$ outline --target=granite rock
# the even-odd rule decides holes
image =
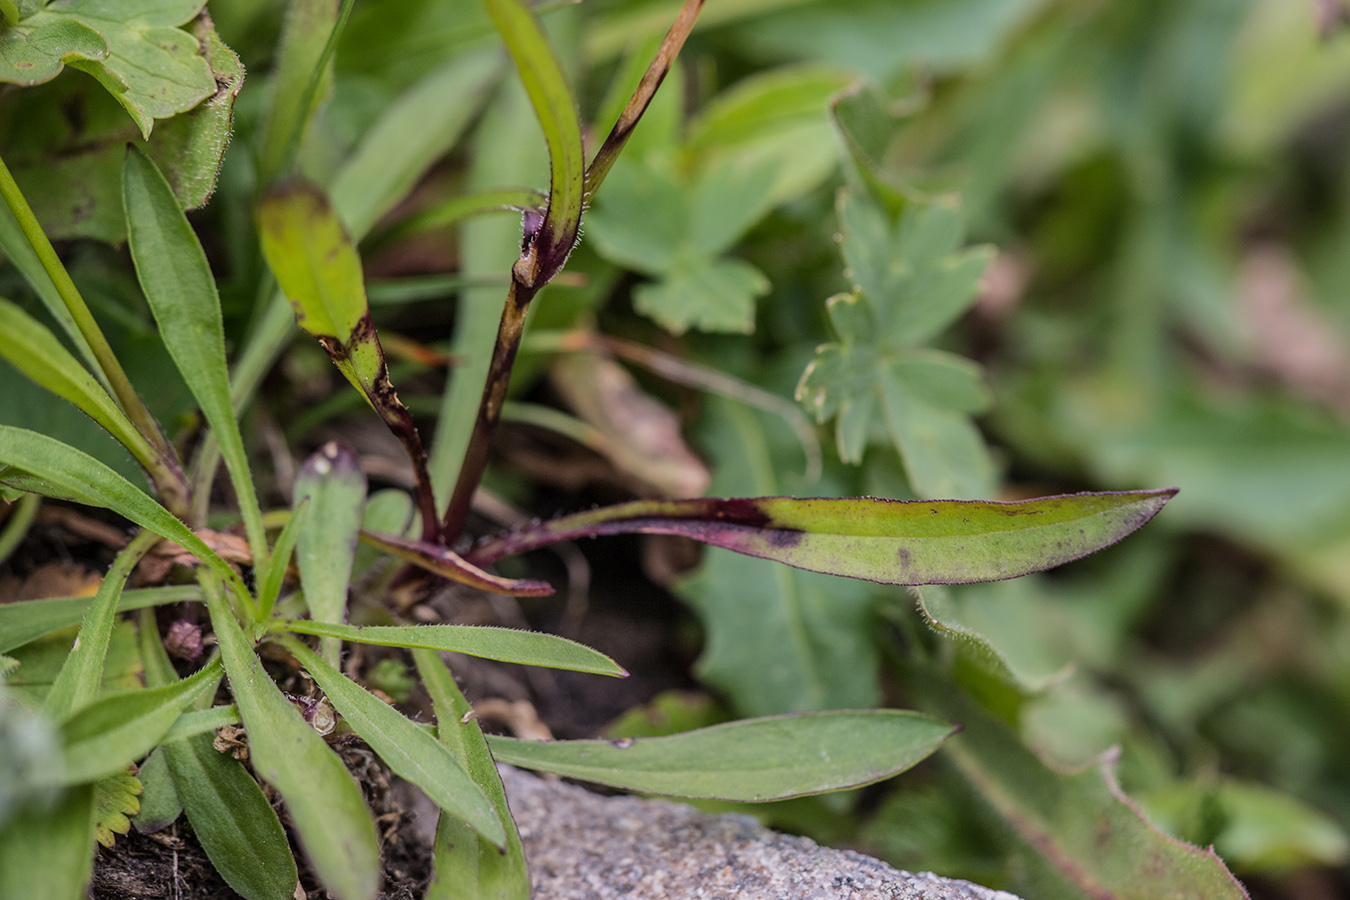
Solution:
[[[534,900],[793,900],[1018,900],[1014,895],[927,873],[911,874],[854,851],[823,848],[805,838],[775,833],[744,815],[710,815],[681,804],[623,796],[604,797],[567,783],[501,766],[508,799],[519,828],[530,867]]]

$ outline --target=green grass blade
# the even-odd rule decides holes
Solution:
[[[118,771],[149,753],[174,724],[185,706],[214,689],[220,677],[220,665],[212,663],[188,678],[165,687],[125,692],[104,697],[76,713],[62,724],[61,731],[64,747],[65,783],[74,784],[94,781]]]
[[[682,535],[711,545],[813,571],[890,584],[910,585],[996,581],[1044,570],[1075,560],[1116,542],[1143,526],[1178,492],[1174,488],[1154,491],[1078,494],[1016,502],[972,501],[893,501],[868,498],[834,499],[761,498],[637,501],[554,519],[519,531],[479,547],[468,556],[468,562],[481,565],[543,545],[576,537],[638,532]]]
[[[43,810],[26,808],[7,820],[0,830],[0,897],[27,900],[72,900],[84,897],[94,857],[94,791],[92,783],[69,788],[54,808]]]
[[[273,94],[259,157],[259,175],[264,183],[281,173],[300,145],[327,87],[331,87],[332,73],[324,58],[329,37],[339,22],[340,0],[291,0],[287,7],[273,79]]]
[[[35,383],[72,403],[92,418],[123,445],[152,478],[157,475],[163,462],[152,444],[144,437],[103,388],[47,328],[10,301],[0,298],[0,354]]]
[[[184,713],[160,742],[179,801],[212,864],[235,892],[250,900],[290,900],[299,877],[283,827],[260,787],[235,758],[214,749],[212,737],[202,731],[176,738],[175,732],[185,731],[184,720],[192,718],[210,730],[237,721],[237,710],[230,706]],[[178,678],[157,634],[149,635],[154,620],[145,615],[142,620],[142,649],[147,683],[153,687],[173,684]]]
[[[351,235],[358,241],[415,186],[433,162],[454,146],[485,101],[490,88],[496,83],[500,69],[497,53],[463,54],[432,72],[399,97],[363,136],[360,144],[344,164],[332,186],[332,200]]]
[[[303,634],[337,637],[358,643],[449,651],[499,661],[564,669],[626,678],[627,672],[610,658],[590,648],[564,638],[542,633],[487,626],[428,625],[424,626],[356,626],[328,624],[299,620],[279,620],[271,627]]]
[[[0,604],[0,653],[7,652],[45,635],[80,622],[94,604],[96,596],[55,598]],[[117,612],[124,612],[173,603],[201,600],[201,591],[194,585],[188,585],[123,591],[117,603]]]
[[[425,649],[413,649],[413,657],[433,702],[439,740],[462,761],[472,778],[488,797],[496,810],[506,834],[505,853],[479,840],[477,834],[462,822],[445,813],[440,816],[434,846],[434,878],[427,891],[426,900],[458,900],[463,897],[484,900],[529,900],[529,876],[520,837],[510,812],[503,786],[480,726],[471,714],[473,710],[455,683],[453,676],[437,652]]]
[[[580,122],[575,102],[561,65],[536,16],[522,0],[485,0],[485,4],[513,60],[542,128],[550,156],[551,179],[547,212],[537,235],[527,235],[533,257],[526,265],[533,268],[525,284],[543,286],[562,267],[577,238],[585,197],[585,161]]]
[[[300,531],[311,514],[309,503],[302,502],[298,504],[288,519],[273,548],[272,564],[266,580],[261,586],[258,596],[259,619],[264,621],[269,618],[280,592],[286,571]]]
[[[443,810],[464,820],[478,833],[499,847],[506,845],[506,833],[492,804],[453,753],[429,733],[413,723],[391,706],[348,678],[295,638],[283,636],[282,643],[302,664],[350,726],[373,749],[395,774],[416,785]]]
[[[475,216],[496,212],[514,212],[519,213],[532,209],[542,209],[547,197],[531,188],[488,188],[452,197],[405,219],[378,239],[381,244],[434,229],[451,227]]]
[[[732,722],[666,737],[601,740],[535,742],[492,736],[488,741],[496,760],[637,792],[681,797],[761,802],[857,787],[892,777],[925,759],[958,729],[953,725],[919,713],[894,710],[801,713]]]
[[[294,821],[296,834],[320,880],[337,900],[374,900],[379,889],[380,859],[374,824],[360,789],[342,762],[271,680],[218,590],[209,581],[204,584],[212,622],[234,698],[248,733],[253,769],[281,794]]]
[[[345,444],[330,442],[306,460],[296,479],[293,502],[296,507],[308,501],[312,513],[298,534],[297,561],[305,600],[314,622],[342,623],[347,603],[348,588],[365,509],[367,483],[354,450]],[[321,656],[334,666],[339,664],[341,641],[327,636],[320,641]]]
[[[237,573],[177,518],[113,470],[87,454],[44,435],[11,426],[0,425],[0,466],[12,466],[35,477],[87,505],[108,508],[141,526],[179,544],[194,554],[225,580],[242,603],[251,605],[252,600]]]
[[[34,522],[41,507],[43,497],[39,494],[29,493],[22,493],[12,503],[0,529],[0,564],[4,563],[23,542]]]
[[[152,545],[160,540],[158,535],[147,531],[140,534],[119,554],[103,580],[84,619],[77,639],[55,680],[45,702],[45,711],[55,720],[65,719],[92,703],[99,694],[106,657],[121,595],[126,582],[135,566]]]
[[[130,250],[139,281],[169,353],[197,401],[220,446],[221,453],[231,475],[258,575],[265,581],[269,566],[265,533],[245,449],[232,406],[219,297],[206,256],[171,189],[153,162],[142,151],[130,146],[122,169],[123,190]]]

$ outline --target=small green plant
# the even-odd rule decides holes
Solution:
[[[345,624],[350,574],[359,541],[408,563],[404,584],[448,578],[490,593],[546,597],[551,585],[489,572],[499,560],[564,540],[627,533],[670,534],[809,572],[902,586],[998,581],[1053,567],[1120,540],[1157,514],[1174,490],[1081,494],[1017,502],[761,497],[638,500],[560,517],[468,544],[465,532],[536,296],[561,273],[580,237],[583,214],[613,171],[616,201],[596,209],[601,248],[655,278],[638,307],[673,329],[744,330],[763,276],[721,256],[768,206],[773,178],[710,164],[698,171],[619,159],[694,25],[703,0],[687,0],[598,150],[587,160],[576,100],[535,13],[520,0],[484,0],[489,19],[509,53],[546,140],[551,178],[547,194],[498,187],[463,196],[404,228],[443,224],[489,209],[519,208],[525,224],[495,339],[472,407],[460,402],[443,420],[469,424],[457,467],[431,464],[415,425],[395,392],[370,307],[357,244],[421,173],[359,150],[327,189],[292,173],[351,5],[291,3],[258,162],[257,235],[278,291],[230,374],[217,280],[183,207],[190,204],[151,153],[132,145],[120,165],[121,222],[105,233],[126,237],[137,278],[164,344],[199,408],[205,432],[190,463],[145,406],[5,164],[0,163],[0,190],[18,228],[0,228],[0,240],[84,360],[13,302],[0,301],[0,355],[42,387],[72,403],[116,438],[148,476],[154,499],[102,460],[37,431],[0,424],[0,484],[11,498],[45,496],[113,511],[142,529],[122,549],[95,596],[0,606],[0,654],[79,623],[78,638],[46,689],[26,697],[55,728],[56,761],[39,769],[33,796],[0,808],[0,897],[78,897],[88,877],[98,825],[115,833],[134,802],[126,773],[139,761],[146,786],[171,792],[221,876],[248,900],[292,898],[299,878],[286,833],[257,780],[281,796],[314,877],[340,900],[374,898],[381,864],[374,823],[356,783],[322,733],[311,703],[285,694],[258,652],[263,643],[286,650],[352,732],[440,808],[431,896],[527,897],[526,865],[494,760],[643,793],[756,803],[840,790],[887,779],[931,755],[964,724],[983,737],[953,757],[974,779],[1024,763],[988,716],[946,680],[921,674],[915,694],[925,710],[825,710],[739,720],[667,736],[631,740],[531,742],[482,734],[440,651],[621,678],[624,669],[603,654],[556,636],[500,628]],[[988,402],[973,365],[925,345],[969,305],[988,253],[964,248],[960,215],[951,203],[884,183],[860,139],[851,144],[854,183],[837,204],[852,289],[829,302],[838,341],[821,346],[798,395],[822,423],[834,419],[841,459],[860,461],[880,419],[919,497],[987,492],[993,467],[968,417]],[[354,450],[331,442],[304,462],[289,511],[262,508],[236,415],[284,344],[291,312],[401,443],[413,469],[414,530],[368,528],[367,486]],[[87,42],[44,61],[48,79],[66,62],[94,72],[149,136],[155,119],[193,109],[206,95],[161,109],[115,65],[159,29],[210,28],[191,1],[173,15],[111,24],[101,51],[99,20],[36,4],[1,3],[0,61],[37,35]],[[343,642],[407,648],[437,713],[434,725],[417,724],[340,670]],[[438,142],[401,151],[431,159],[466,126],[475,106],[444,101],[447,90],[481,98],[495,75],[495,58],[467,52],[401,112],[414,116],[439,103]],[[217,648],[185,678],[171,661],[153,607],[204,602]],[[229,473],[248,547],[248,579],[213,546],[205,514],[219,461]],[[195,557],[195,584],[123,590],[134,567],[164,539]],[[104,689],[120,612],[137,609],[144,687]],[[1113,841],[1152,840],[1095,772],[1071,782],[1086,808],[1110,807]],[[693,224],[673,249],[634,200],[651,186],[669,199],[692,184],[693,205],[672,201]],[[1169,844],[1167,860],[1202,884],[1228,887],[1226,871]],[[242,724],[252,768],[213,747],[213,732]],[[843,98],[835,117],[849,139],[858,100]],[[1053,815],[1039,826],[1052,842],[1074,831]],[[0,728],[31,727],[14,706],[5,706]],[[183,65],[208,77],[216,64],[193,54]],[[302,596],[282,596],[293,558]],[[998,792],[1010,806],[1045,784]],[[927,597],[924,608],[941,628],[940,598]],[[380,676],[406,690],[405,671]]]

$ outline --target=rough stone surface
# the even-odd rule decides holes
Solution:
[[[530,866],[535,900],[832,900],[1018,900],[1014,895],[927,873],[909,874],[856,852],[821,848],[809,839],[772,832],[747,815],[709,815],[680,804],[629,797],[603,797],[572,785],[502,766],[502,774]]]

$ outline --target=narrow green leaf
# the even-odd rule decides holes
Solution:
[[[564,638],[542,633],[488,626],[427,625],[423,626],[374,626],[364,627],[319,623],[301,620],[278,620],[270,627],[297,633],[335,637],[359,643],[447,651],[501,661],[622,677],[628,673],[610,658],[592,649]]]
[[[520,596],[550,596],[555,590],[546,582],[522,579],[509,579],[493,575],[468,562],[446,547],[425,541],[414,541],[390,535],[381,535],[363,531],[360,537],[362,541],[435,574],[492,593]]]
[[[348,230],[357,241],[367,233],[373,225],[403,199],[437,159],[454,146],[484,102],[491,87],[497,82],[500,68],[496,53],[461,54],[432,72],[397,99],[365,134],[353,154],[347,159],[332,186],[332,200]]]
[[[435,651],[418,648],[411,652],[434,706],[439,740],[462,761],[473,779],[493,804],[506,835],[505,853],[480,840],[477,834],[464,823],[445,813],[440,815],[434,845],[434,877],[427,890],[426,900],[456,900],[467,897],[483,900],[529,900],[529,876],[520,837],[510,811],[502,782],[480,726],[471,714],[472,710],[445,663]]]
[[[80,622],[95,602],[96,597],[67,597],[0,604],[0,653],[4,653],[50,633]],[[201,600],[201,591],[194,585],[187,585],[122,591],[117,604],[117,611],[122,612],[174,603]]]
[[[90,456],[47,436],[23,429],[0,425],[0,466],[9,465],[30,474],[88,505],[107,508],[156,533],[177,543],[194,554],[225,580],[242,602],[251,603],[251,598],[237,573],[177,518],[107,466]]]
[[[6,26],[13,26],[17,24],[19,20],[19,11],[17,6],[15,0],[0,0],[0,16],[2,16]]]
[[[128,449],[147,472],[154,473],[158,462],[157,452],[139,432],[104,389],[46,327],[9,301],[0,297],[0,354],[37,384],[72,403],[92,418]]]
[[[248,900],[287,900],[293,896],[298,876],[287,838],[274,809],[256,782],[236,759],[215,749],[208,731],[238,721],[237,711],[232,705],[185,713],[164,736],[156,753],[164,757],[176,795],[209,859],[233,890]],[[156,632],[150,637],[148,616],[143,613],[142,644],[148,685],[155,686],[175,683],[177,676]]]
[[[528,275],[527,284],[543,286],[563,266],[577,238],[585,197],[585,159],[577,108],[563,70],[535,14],[520,0],[485,0],[485,4],[512,58],[541,125],[550,155],[551,181],[547,212],[536,233],[526,233],[527,246],[522,256]]]
[[[867,498],[837,499],[758,498],[636,501],[563,517],[504,536],[475,550],[468,559],[481,565],[561,540],[617,533],[655,533],[680,535],[747,555],[778,561],[798,568],[890,584],[910,585],[1001,580],[1060,566],[1118,541],[1147,523],[1177,491],[1168,490],[1078,494],[1015,502],[977,501],[892,501]]]
[[[488,188],[452,197],[405,219],[383,237],[381,241],[390,241],[427,231],[456,225],[474,216],[495,212],[520,212],[542,209],[546,197],[533,189],[523,188]]]
[[[497,813],[486,796],[470,777],[461,761],[433,736],[410,721],[391,706],[348,678],[295,638],[283,637],[281,642],[298,659],[353,730],[375,751],[394,773],[418,786],[430,799],[447,812],[465,821],[478,833],[500,847],[505,846],[506,834]]]
[[[138,149],[129,147],[123,168],[123,187],[130,249],[139,281],[168,350],[211,427],[233,481],[257,572],[265,581],[269,567],[265,533],[246,453],[232,406],[219,299],[210,267],[200,244],[170,188],[154,163]]]
[[[336,753],[332,751],[271,680],[220,593],[210,583],[204,584],[213,627],[234,696],[249,736],[251,761],[256,772],[280,792],[295,824],[296,834],[319,878],[337,900],[374,900],[379,889],[380,859],[374,824],[360,789]]]
[[[1203,850],[1162,834],[1121,790],[1116,781],[1112,754],[1077,774],[1060,774],[1044,766],[1003,723],[930,674],[924,673],[926,704],[940,715],[950,715],[962,721],[966,731],[945,746],[943,756],[994,811],[1016,843],[1024,883],[1016,888],[1026,896],[1078,896],[1116,900],[1131,898],[1204,898],[1208,900],[1246,900],[1248,895],[1211,848]]]
[[[287,7],[273,79],[273,94],[258,161],[261,179],[265,183],[278,175],[302,142],[323,95],[331,88],[332,72],[327,65],[319,69],[329,37],[339,20],[340,0],[291,0]],[[316,79],[319,83],[312,88],[310,83]]]
[[[267,578],[260,587],[258,595],[259,619],[264,621],[269,618],[280,592],[286,571],[300,531],[312,513],[308,502],[300,502],[289,516],[273,548],[273,566],[269,569]]]
[[[62,720],[92,703],[98,695],[103,676],[104,664],[116,618],[119,600],[126,582],[135,566],[154,543],[159,542],[159,536],[147,531],[137,536],[118,556],[103,580],[83,621],[78,637],[45,701],[45,710],[53,719]]]
[[[357,388],[405,448],[413,467],[419,511],[422,515],[424,538],[434,535],[436,513],[426,466],[426,455],[413,421],[391,385],[382,347],[370,316],[359,255],[337,214],[320,188],[305,181],[293,180],[274,188],[260,203],[258,214],[263,251],[279,285],[294,306],[298,324],[318,339],[342,374]]]
[[[919,713],[894,710],[801,713],[732,722],[667,737],[608,740],[534,742],[494,736],[488,738],[495,759],[512,764],[638,792],[680,797],[759,802],[858,787],[891,777],[925,759],[958,730],[955,726]]]
[[[141,833],[152,833],[163,830],[176,821],[183,810],[168,763],[164,746],[158,746],[139,767],[136,778],[141,782],[143,789],[134,818],[136,830]]]
[[[164,687],[124,692],[105,697],[77,712],[62,724],[61,733],[64,745],[65,783],[76,784],[99,779],[120,770],[148,753],[177,720],[182,709],[197,698],[214,689],[220,676],[219,664],[212,663],[183,681]]]
[[[312,513],[298,534],[297,561],[306,604],[314,622],[342,623],[347,603],[348,588],[365,508],[367,484],[355,451],[345,443],[329,442],[305,461],[295,482],[292,504],[297,508],[307,501]],[[321,639],[321,655],[331,664],[338,665],[341,642],[334,638]]]
[[[28,900],[71,900],[85,896],[85,888],[90,876],[94,853],[94,791],[92,783],[68,788],[55,808],[42,810],[26,808],[7,820],[0,830],[0,897]]]

